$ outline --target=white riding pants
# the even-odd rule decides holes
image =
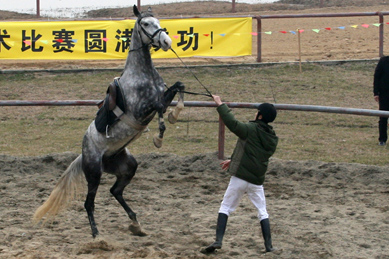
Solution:
[[[221,206],[218,213],[223,213],[228,216],[236,209],[240,202],[244,194],[247,193],[249,198],[254,205],[258,211],[258,217],[260,221],[269,217],[266,208],[266,203],[263,185],[255,185],[234,176],[231,176],[229,184],[222,201]]]

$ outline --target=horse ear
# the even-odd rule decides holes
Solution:
[[[135,16],[139,17],[140,13],[136,5],[133,6],[133,11],[135,15]]]

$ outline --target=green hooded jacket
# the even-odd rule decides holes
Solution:
[[[262,185],[264,181],[269,159],[274,153],[278,143],[278,139],[272,127],[266,123],[259,120],[243,123],[235,119],[235,118],[231,111],[225,103],[217,107],[217,110],[222,120],[229,130],[239,137],[231,158],[231,162],[228,171],[231,174],[250,183],[257,185]]]

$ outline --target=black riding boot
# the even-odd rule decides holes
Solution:
[[[265,248],[266,252],[270,252],[274,250],[272,246],[271,234],[270,227],[270,223],[268,218],[260,221],[262,232],[262,233],[264,240]]]
[[[222,242],[224,235],[227,223],[228,217],[227,215],[223,213],[219,213],[218,215],[216,233],[216,238],[215,242],[210,245],[201,251],[201,252],[206,253],[211,253],[215,251],[216,249],[220,249],[222,246]]]

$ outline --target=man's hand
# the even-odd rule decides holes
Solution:
[[[220,96],[214,95],[212,95],[213,100],[214,100],[218,107],[219,106],[223,103],[222,102]]]
[[[374,95],[374,100],[377,102],[379,102],[379,96],[377,94],[375,97]]]
[[[221,167],[222,165],[222,170],[227,170],[229,167],[231,160],[226,160],[220,163]]]

